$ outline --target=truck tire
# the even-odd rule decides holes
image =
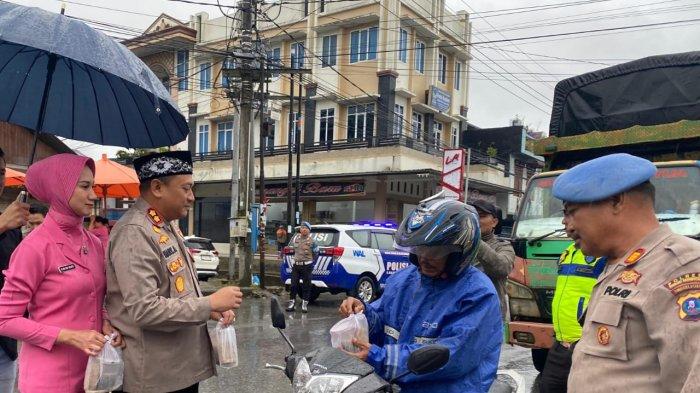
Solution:
[[[544,348],[534,348],[530,351],[532,351],[532,358],[533,364],[536,370],[541,373],[543,371],[546,361],[548,353],[548,349]]]
[[[375,280],[371,276],[363,275],[357,281],[353,293],[354,297],[361,300],[365,302],[370,302],[376,299],[378,295],[377,285]]]

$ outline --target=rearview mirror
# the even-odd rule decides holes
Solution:
[[[273,327],[280,329],[286,329],[286,318],[284,314],[283,310],[277,298],[272,296],[271,301],[271,316]]]
[[[427,374],[436,371],[446,365],[450,357],[450,353],[447,347],[439,345],[429,345],[419,348],[411,353],[408,360],[408,369],[414,374],[418,375]]]

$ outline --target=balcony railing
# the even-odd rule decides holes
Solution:
[[[301,145],[302,153],[310,153],[326,151],[381,147],[398,146],[402,146],[436,156],[441,156],[444,148],[428,141],[418,140],[405,135],[396,135],[398,136],[381,137],[375,137],[371,146],[366,138],[345,139],[326,141],[317,141],[310,145]],[[473,165],[482,165],[491,166],[497,169],[502,170],[499,165],[508,167],[508,161],[502,158],[489,156],[484,152],[472,148],[470,163]],[[219,151],[193,154],[193,161],[206,161],[229,160],[233,158],[233,153],[230,149],[223,151]],[[287,145],[278,145],[276,146],[271,146],[265,149],[265,156],[276,156],[289,154]],[[259,158],[260,152],[259,148],[255,148],[255,156]],[[293,153],[297,153],[293,147]]]

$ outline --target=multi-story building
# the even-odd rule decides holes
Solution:
[[[286,221],[287,200],[288,144],[300,132],[301,174],[302,179],[300,208],[303,218],[312,222],[351,222],[363,220],[388,220],[397,222],[422,199],[438,190],[443,148],[460,147],[467,125],[470,24],[467,12],[451,13],[441,0],[320,0],[276,3],[266,6],[265,15],[257,25],[257,31],[267,44],[268,58],[287,67],[310,70],[302,77],[303,97],[301,111],[287,99],[271,103],[272,131],[262,142],[265,154],[266,193],[270,200],[268,207],[268,228]],[[212,18],[206,13],[198,13],[185,24],[163,14],[140,36],[124,42],[162,78],[190,123],[190,136],[182,146],[195,154],[196,206],[189,220],[188,231],[227,243],[232,154],[240,127],[238,113],[224,93],[230,82],[221,68],[235,68],[235,62],[224,54],[236,44],[231,34],[233,19],[226,16]],[[482,189],[484,195],[515,192],[513,177],[504,169],[510,159],[506,156],[504,161],[487,165],[472,165],[474,190]],[[299,78],[280,73],[268,87],[271,95],[288,95],[292,88],[299,92]],[[258,121],[253,121],[256,150],[260,147]],[[288,128],[290,116],[300,122]]]

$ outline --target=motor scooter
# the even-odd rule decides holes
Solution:
[[[412,352],[408,360],[408,371],[398,376],[391,381],[387,381],[375,373],[373,367],[359,359],[340,350],[330,347],[324,347],[310,352],[304,355],[298,354],[293,344],[284,332],[286,325],[286,317],[278,300],[274,296],[271,300],[271,317],[273,326],[279,331],[291,350],[291,354],[285,357],[285,366],[266,364],[264,368],[282,370],[292,383],[293,393],[400,393],[400,388],[393,382],[409,374],[426,374],[437,370],[447,364],[450,355],[448,348],[440,345],[428,345]]]

